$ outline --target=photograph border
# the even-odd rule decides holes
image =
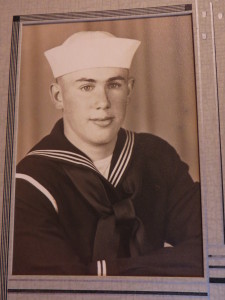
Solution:
[[[218,245],[213,253],[219,250],[221,255],[225,253],[224,240],[222,244],[221,234],[224,238],[223,218],[214,226],[215,221],[209,213],[209,205],[213,205],[211,198],[213,192],[215,198],[215,187],[211,187],[212,183],[209,181],[213,178],[209,174],[212,170],[213,163],[213,173],[217,186],[222,187],[221,152],[210,162],[211,155],[215,157],[215,152],[205,139],[205,135],[204,131],[209,132],[209,127],[217,128],[216,141],[214,136],[214,146],[216,143],[216,151],[221,151],[221,142],[219,134],[219,119],[217,114],[216,123],[214,118],[217,112],[214,101],[215,99],[215,91],[218,87],[215,71],[216,52],[213,59],[210,51],[213,47],[213,36],[205,42],[204,36],[200,34],[200,30],[197,30],[197,25],[201,26],[201,22],[199,19],[206,6],[209,11],[213,14],[213,9],[212,2],[203,3],[204,1],[191,0],[178,2],[186,3],[175,7],[192,6],[195,42],[196,77],[197,85],[197,99],[199,123],[200,162],[203,204],[204,249],[205,257],[204,261],[206,270],[208,262],[207,253],[216,246],[209,247],[212,243]],[[2,293],[4,300],[7,296],[7,290],[11,293],[26,293],[29,291],[49,292],[50,290],[45,288],[48,283],[53,287],[52,291],[58,291],[54,286],[58,286],[53,281],[44,279],[45,283],[38,289],[41,281],[39,277],[24,276],[20,276],[20,287],[22,282],[22,288],[13,287],[17,281],[13,276],[8,278],[7,274],[8,262],[9,228],[12,192],[14,187],[13,177],[12,175],[15,169],[15,161],[13,165],[13,158],[15,147],[14,127],[16,107],[17,87],[18,74],[17,70],[18,66],[17,60],[19,49],[15,43],[19,38],[19,31],[21,25],[45,22],[55,22],[54,16],[62,20],[64,12],[51,13],[42,11],[42,14],[14,14],[12,32],[12,43],[11,48],[8,101],[6,136],[5,163],[4,172],[2,221],[1,244],[2,248],[1,263]],[[104,279],[107,287],[113,287],[110,294],[123,294],[162,295],[175,296],[182,295],[182,300],[186,296],[194,296],[202,298],[208,296],[208,283],[210,280],[207,269],[204,278],[191,278],[187,280],[180,279],[157,278],[140,280],[140,290],[118,290],[117,286],[121,286],[121,277],[113,279]],[[179,1],[163,1],[145,1],[144,6],[136,9],[128,8],[122,8],[110,10],[95,10],[88,8],[95,13],[96,18],[99,18],[99,13],[104,11],[104,13],[113,12],[119,19],[118,11],[125,13],[132,10],[138,14],[142,11],[142,17],[144,17],[143,12],[149,6],[162,7],[167,7],[168,2],[175,4]],[[93,294],[98,293],[106,293],[106,289],[97,289],[87,290],[82,283],[93,281],[93,277],[89,280],[85,276],[85,279],[80,279],[82,288],[78,291],[83,294],[93,292]],[[209,76],[205,76],[205,62],[209,57],[213,60],[209,67],[213,70],[212,74],[214,82],[212,88],[208,87],[209,80]],[[216,209],[220,211],[221,205],[223,205],[222,188],[220,191],[216,190],[216,196],[217,202]],[[60,290],[59,293],[68,291],[77,293],[78,290],[69,289],[68,286],[73,285],[74,277],[68,278],[67,289]],[[210,242],[210,237],[216,229],[220,228],[216,243]],[[77,12],[68,14],[69,20],[76,15],[83,19],[87,12]],[[212,14],[210,20],[204,27],[210,28],[212,33]],[[158,290],[148,291],[150,283],[156,286]],[[210,104],[206,107],[202,99],[206,96]],[[161,15],[156,7],[154,17]],[[210,116],[210,121],[207,120],[211,108],[214,112]],[[212,153],[210,155],[206,152],[205,147],[210,149]],[[138,281],[135,279],[131,279],[131,286]],[[99,284],[99,279],[92,286],[94,287]],[[206,230],[209,236],[207,242]],[[210,45],[209,51],[205,47]],[[32,285],[32,289],[27,287]],[[77,11],[72,8],[71,11]],[[141,1],[138,1],[140,6]]]

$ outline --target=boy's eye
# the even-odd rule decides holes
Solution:
[[[121,83],[117,82],[113,82],[109,83],[108,87],[111,89],[117,89],[121,87]]]
[[[93,90],[94,88],[94,86],[90,85],[84,85],[86,86],[82,86],[80,89],[83,91],[88,92]]]

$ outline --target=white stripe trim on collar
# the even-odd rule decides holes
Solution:
[[[125,171],[130,159],[132,152],[134,144],[134,133],[129,131],[126,131],[127,136],[126,141],[120,156],[109,178],[109,180],[114,186],[115,187],[117,186],[121,178]]]
[[[43,156],[47,157],[54,158],[65,161],[77,164],[86,166],[98,172],[92,161],[85,157],[81,155],[73,153],[74,152],[55,150],[35,150],[37,151],[33,151],[27,154],[27,156],[34,155]]]
[[[28,182],[38,189],[41,193],[45,195],[51,203],[58,214],[58,207],[55,199],[54,198],[46,188],[40,184],[40,183],[30,176],[25,174],[20,173],[16,173],[16,178],[21,179],[22,179]]]
[[[47,157],[54,158],[68,162],[74,163],[79,165],[83,165],[88,167],[96,171],[98,170],[90,164],[87,164],[86,162],[79,159],[76,160],[72,158],[73,159],[68,159],[63,157],[63,156],[53,154],[52,155],[50,151],[49,150],[49,154],[47,153],[36,153],[31,155],[35,155]]]
[[[131,141],[129,147],[129,148],[126,153],[127,154],[126,158],[123,159],[123,166],[121,166],[117,173],[118,174],[117,179],[115,183],[113,181],[113,185],[116,187],[118,184],[122,176],[125,171],[128,164],[129,163],[132,152],[133,147],[134,143],[134,137],[132,134],[131,139]]]
[[[132,152],[134,144],[134,133],[130,131],[126,130],[126,140],[120,155],[115,166],[110,175],[108,181],[115,187],[117,186],[121,178],[125,171],[130,159]],[[100,173],[95,166],[91,160],[86,157],[85,156],[68,151],[46,149],[48,150],[35,150],[27,154],[27,156],[35,155],[58,159],[64,161],[74,163],[78,165],[82,165],[87,167],[95,171],[99,174],[101,174]]]
[[[114,168],[110,175],[109,181],[110,180],[111,181],[113,177],[115,172],[116,172],[117,168],[120,164],[120,162],[123,156],[126,149],[127,145],[129,141],[127,131],[126,134],[126,141],[124,145],[123,149],[120,155]]]

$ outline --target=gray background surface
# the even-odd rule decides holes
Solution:
[[[198,108],[201,178],[202,183],[203,213],[204,236],[205,242],[205,263],[223,267],[225,263],[223,258],[225,254],[224,239],[223,185],[225,176],[222,177],[222,173],[225,168],[225,96],[224,92],[225,80],[225,9],[223,0],[213,1],[204,0],[188,1],[165,0],[161,2],[165,5],[188,3],[193,3],[196,12],[193,16],[194,27],[200,29],[194,32],[196,41],[195,55],[198,62],[196,66],[196,72]],[[12,15],[44,14],[57,12],[104,10],[154,6],[159,5],[159,1],[154,0],[128,1],[113,1],[109,0],[101,1],[87,1],[82,0],[78,1],[39,1],[12,0],[8,1],[0,1],[1,14],[0,35],[0,79],[1,108],[0,113],[0,194],[3,195],[5,154],[5,143],[7,116],[8,88]],[[146,281],[137,281],[126,284],[118,279],[117,283],[96,281],[96,287],[100,288],[104,287],[116,290],[124,289],[124,283],[126,288],[142,290],[146,289],[163,290],[173,290],[175,284],[180,290],[190,289],[190,279],[181,280],[177,279],[176,284],[173,280],[165,282],[164,278],[150,279]],[[75,295],[29,294],[22,294],[10,293],[7,299],[122,299],[190,299],[190,295],[186,297],[141,295],[91,295]],[[47,286],[51,285],[51,280],[37,279],[32,282],[25,277],[18,281],[16,278],[9,278],[8,286],[11,290],[15,286],[35,288],[44,286],[43,281]],[[225,292],[224,284],[210,284],[210,299],[223,299]],[[205,277],[225,278],[224,269],[210,268]],[[63,283],[68,288],[85,287],[89,284],[86,278],[80,286],[80,281],[73,281]],[[204,280],[193,280],[192,285],[200,291],[207,291],[208,287]],[[62,280],[55,281],[55,286],[63,284]],[[211,259],[206,259],[208,253],[212,255]],[[15,157],[12,170],[15,171]],[[195,299],[203,299],[208,297],[195,297]],[[0,223],[2,218],[2,211],[0,211]]]

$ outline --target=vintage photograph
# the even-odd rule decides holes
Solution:
[[[17,151],[12,275],[63,275],[204,277],[203,261],[201,195],[199,170],[198,127],[192,19],[191,15],[88,22],[28,25],[22,27],[17,142]]]

